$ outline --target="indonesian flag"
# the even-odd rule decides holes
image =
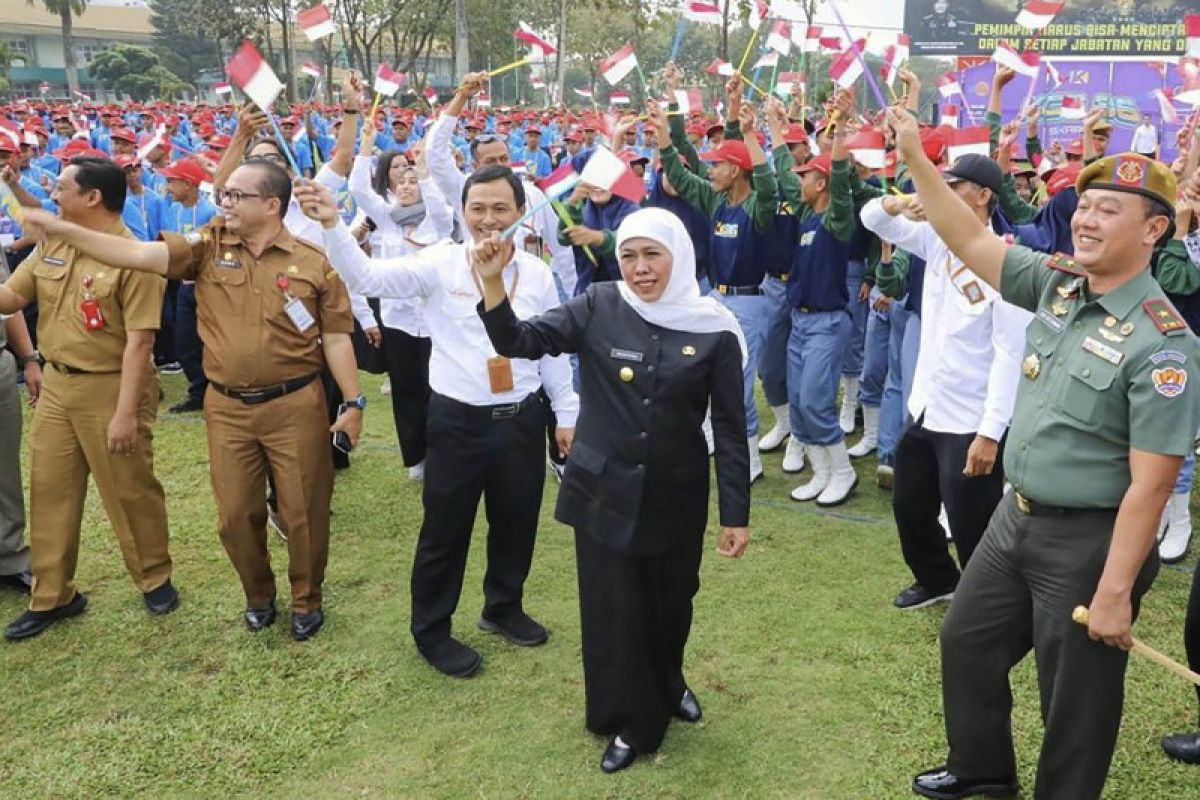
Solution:
[[[143,146],[138,149],[137,154],[138,161],[144,161],[148,156],[150,152],[163,143],[166,135],[166,131],[165,126],[161,125],[156,127],[154,134]]]
[[[1061,104],[1061,118],[1073,120],[1084,119],[1086,116],[1086,109],[1083,101],[1078,98],[1069,96],[1063,96]]]
[[[883,169],[886,151],[883,132],[877,131],[862,131],[847,140],[846,147],[853,154],[856,161],[870,169]]]
[[[1006,66],[1018,73],[1033,78],[1037,77],[1039,66],[1039,57],[1037,52],[1019,53],[1006,41],[1000,41],[991,59],[999,64]]]
[[[779,54],[776,50],[765,54],[753,65],[753,69],[757,70],[762,69],[772,69],[778,66]]]
[[[424,90],[424,96],[428,103],[433,104],[438,98],[438,91],[431,85],[427,85]]]
[[[1053,84],[1051,90],[1056,89],[1063,84],[1064,81],[1059,71],[1052,62],[1047,61],[1045,65],[1049,76]]]
[[[616,85],[638,66],[637,58],[631,43],[627,43],[615,53],[600,63],[600,70],[605,80],[611,85]]]
[[[573,189],[580,181],[580,176],[573,168],[571,160],[567,159],[549,175],[539,181],[535,181],[535,185],[550,199],[558,199]]]
[[[319,79],[322,73],[320,67],[314,63],[309,62],[303,64],[301,67],[301,72],[315,79]]]
[[[948,134],[948,156],[951,163],[966,154],[978,154],[986,157],[990,156],[989,129],[985,126],[981,126],[954,130]]]
[[[822,30],[821,26],[809,26],[805,29],[798,27],[793,27],[792,36],[794,41],[799,47],[801,51],[806,53],[819,52],[821,47],[820,38],[821,40]]]
[[[518,29],[513,34],[515,38],[541,51],[543,55],[548,56],[557,53],[557,50],[547,41],[534,32],[532,28],[524,22],[520,20]]]
[[[284,86],[250,40],[244,40],[227,65],[226,70],[232,82],[240,87],[251,100],[262,110],[268,110],[274,101],[283,90]]]
[[[17,126],[6,119],[0,118],[0,138],[4,138],[9,140],[14,150],[18,149],[22,141],[21,131]]]
[[[311,8],[300,12],[296,16],[297,23],[302,29],[308,39],[314,42],[326,36],[334,34],[336,30],[332,15],[322,3]]]
[[[885,62],[882,69],[882,75],[889,86],[893,85],[900,68],[909,59],[909,45],[901,41],[896,44],[888,46],[883,57]],[[907,35],[901,34],[902,40],[908,40]]]
[[[1173,104],[1174,94],[1171,89],[1155,89],[1152,93],[1158,102],[1162,118],[1165,122],[1172,123],[1178,122],[1178,113]]]
[[[405,74],[395,71],[389,64],[381,63],[376,70],[373,86],[374,91],[383,97],[391,97],[398,91],[405,78]]]
[[[625,162],[604,146],[597,146],[580,175],[580,181],[589,185],[607,190],[634,203],[640,203],[647,194],[646,186],[642,179],[632,172]]]
[[[792,89],[795,84],[800,83],[800,73],[796,72],[780,72],[777,77],[775,88],[776,93],[785,96],[790,95]]]
[[[491,100],[490,93],[481,93],[476,96],[476,105],[481,108],[490,108],[492,104]]]
[[[1188,56],[1196,57],[1200,57],[1200,14],[1190,14],[1185,16],[1184,20],[1185,34],[1187,42],[1185,51]]]
[[[705,68],[705,72],[710,75],[716,75],[730,77],[734,74],[734,69],[733,65],[718,58],[716,58]]]
[[[1018,14],[1016,20],[1017,24],[1033,30],[1039,30],[1048,26],[1065,5],[1065,2],[1042,2],[1038,0],[1030,0]]]
[[[216,82],[212,87],[215,94],[222,95],[230,94],[232,91],[232,87],[229,83],[223,82]]]
[[[687,115],[694,111],[701,111],[703,108],[703,98],[701,90],[697,89],[689,89],[687,90],[676,90],[674,93],[674,99],[677,105],[680,114]]]
[[[863,67],[858,53],[864,42],[860,39],[850,47],[833,60],[829,70],[829,74],[839,88],[845,89],[853,85],[863,73]]]
[[[609,102],[614,105],[627,105],[631,102],[629,93],[620,91],[613,91],[609,93]]]
[[[39,84],[39,93],[42,95],[48,94],[52,87],[48,82],[43,81],[43,82]]]
[[[766,40],[766,46],[781,55],[789,55],[791,47],[791,28],[789,23],[785,21],[776,21],[772,27],[772,29]]]
[[[545,82],[542,76],[538,74],[531,74],[530,80],[532,88],[536,90],[543,90],[546,86]]]
[[[721,25],[723,21],[720,9],[715,2],[706,2],[702,0],[695,0],[685,3],[684,18],[692,22]]]
[[[899,45],[906,49],[911,46],[911,39],[907,34],[890,32],[870,31],[867,38],[866,52],[884,58],[891,47]]]
[[[959,123],[959,110],[957,106],[953,105],[948,105],[940,107],[940,125],[953,128],[957,128]]]
[[[769,4],[764,0],[755,0],[751,8],[750,19],[752,26],[757,29],[769,17],[770,13]]]
[[[573,92],[578,96],[585,99],[591,100],[594,96],[592,90],[588,89],[574,88]]]
[[[840,52],[843,48],[843,42],[841,36],[821,36],[818,41],[821,52],[829,53],[836,52]]]

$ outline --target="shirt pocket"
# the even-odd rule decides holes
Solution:
[[[1102,416],[1104,402],[1115,380],[1118,371],[1116,367],[1096,359],[1089,359],[1071,365],[1068,369],[1068,375],[1063,393],[1063,410],[1070,416],[1084,423],[1097,423]]]
[[[41,262],[33,267],[32,272],[36,282],[37,298],[29,298],[42,305],[53,305],[58,303],[62,296],[66,282],[67,267],[51,265]]]

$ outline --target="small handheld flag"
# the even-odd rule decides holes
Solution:
[[[332,35],[337,31],[331,13],[322,3],[311,8],[297,13],[296,20],[308,39],[314,42],[326,36]]]
[[[611,85],[617,84],[638,67],[637,58],[631,43],[627,43],[615,53],[603,61],[599,66],[600,71],[605,80]]]

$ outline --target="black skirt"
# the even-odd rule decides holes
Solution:
[[[686,686],[682,670],[683,656],[692,621],[692,600],[699,587],[699,570],[703,549],[703,531],[669,552],[642,556],[625,555],[605,547],[579,529],[575,531],[581,619],[587,729],[600,735],[620,735],[623,741],[642,754],[658,749],[671,719],[678,708]]]

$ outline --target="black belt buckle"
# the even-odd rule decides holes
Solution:
[[[1014,500],[1020,512],[1026,515],[1030,515],[1032,512],[1032,505],[1028,498],[1018,491],[1014,490]]]
[[[265,402],[269,399],[268,394],[268,390],[259,390],[252,392],[237,393],[238,399],[247,405],[256,405]]]
[[[512,403],[507,405],[493,406],[491,409],[491,418],[494,420],[514,419],[519,413],[521,409],[521,403]]]

